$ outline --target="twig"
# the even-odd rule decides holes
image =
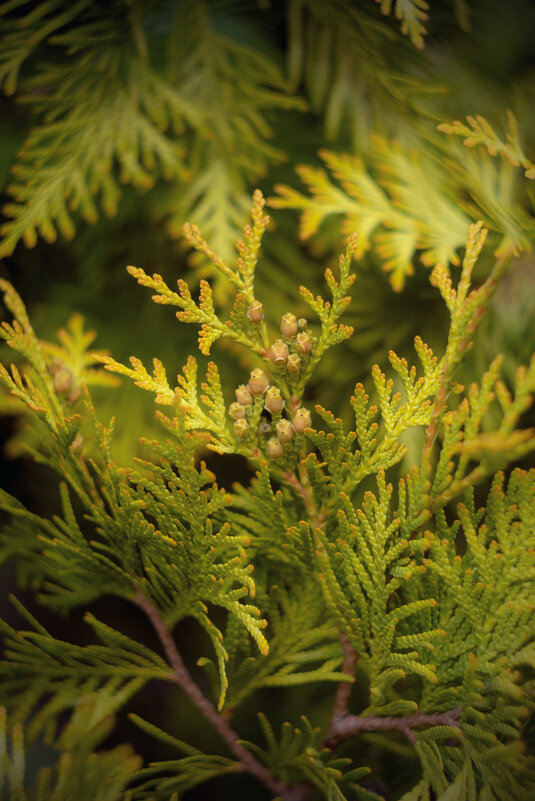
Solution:
[[[311,488],[305,471],[301,465],[299,468],[301,481],[299,480],[293,471],[289,471],[283,475],[283,479],[290,485],[301,498],[305,506],[310,524],[315,528],[323,528],[326,521],[327,514],[325,509],[317,510]]]
[[[412,729],[421,727],[434,726],[450,726],[455,727],[461,715],[461,707],[441,713],[426,714],[419,712],[411,716],[398,718],[373,716],[363,717],[352,715],[347,715],[331,724],[330,738],[325,737],[324,746],[331,748],[346,740],[354,738],[364,732],[384,730],[397,730],[403,732],[412,744],[416,743],[416,738]]]
[[[225,716],[219,713],[194,682],[177,649],[170,630],[151,601],[138,589],[134,600],[147,616],[159,638],[173,672],[170,678],[181,687],[202,714],[218,732],[227,745],[229,749],[239,760],[244,771],[254,776],[276,796],[280,796],[287,801],[299,801],[301,795],[298,788],[290,788],[277,778],[263,765],[240,743],[238,734],[233,730]]]
[[[348,704],[352,686],[349,682],[341,681],[338,685],[337,691],[333,706],[330,725],[328,730],[322,741],[322,747],[325,747],[334,734],[338,723],[347,716]],[[354,676],[357,663],[358,663],[359,655],[351,645],[343,632],[340,632],[340,638],[344,652],[344,659],[341,672],[349,676]]]

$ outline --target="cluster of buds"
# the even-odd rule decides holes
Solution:
[[[255,396],[264,395],[268,389],[272,390],[271,396],[271,403],[275,404],[280,393],[275,387],[271,387],[267,376],[262,370],[257,368],[252,371],[247,385],[243,384],[238,387],[235,391],[236,397],[236,401],[230,404],[229,409],[229,414],[234,421],[234,433],[238,439],[243,439],[249,432],[249,424],[247,420],[247,411],[253,404]],[[283,406],[285,402],[280,398]]]
[[[266,355],[277,367],[286,367],[286,371],[291,375],[295,375],[301,372],[303,358],[306,358],[311,351],[313,346],[312,338],[307,329],[307,322],[305,318],[297,319],[293,313],[285,313],[282,318],[280,326],[282,337],[275,340],[268,348]]]
[[[285,406],[285,402],[278,387],[270,385],[268,377],[263,370],[256,368],[251,373],[248,383],[240,385],[235,391],[236,401],[230,404],[228,412],[230,416],[234,421],[234,432],[237,439],[242,439],[249,434],[250,428],[247,418],[253,405],[255,396],[264,396],[264,409],[277,419],[282,413]],[[259,424],[258,435],[262,437],[271,432],[274,423],[276,435],[269,438],[266,443],[266,452],[269,458],[278,459],[284,455],[284,446],[290,443],[296,434],[300,436],[311,423],[311,414],[307,409],[300,407],[293,412],[292,421],[284,418],[272,420],[271,424],[264,420]]]
[[[284,455],[284,445],[290,443],[294,438],[295,434],[302,434],[311,424],[311,415],[309,411],[303,407],[299,407],[295,412],[291,423],[288,419],[282,419],[277,422],[275,426],[276,436],[269,439],[266,444],[266,452],[269,457],[276,460]]]

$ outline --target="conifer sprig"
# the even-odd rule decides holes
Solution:
[[[97,360],[155,394],[159,419],[170,438],[142,442],[150,454],[130,468],[118,469],[111,453],[112,421],[105,427],[98,420],[82,376],[92,369],[86,349],[91,340],[75,318],[57,346],[39,343],[17,293],[2,283],[14,322],[2,324],[3,338],[28,364],[0,372],[6,388],[26,403],[41,436],[36,456],[60,474],[62,513],[50,519],[38,516],[5,492],[0,499],[10,519],[2,546],[2,558],[15,556],[42,603],[64,611],[110,594],[135,604],[149,617],[166,659],[102,622],[86,617],[102,644],[82,647],[55,639],[19,605],[33,630],[18,632],[1,623],[8,646],[2,671],[5,703],[23,720],[33,710],[27,729],[34,737],[81,694],[91,697],[90,729],[125,703],[149,678],[177,684],[225,741],[234,759],[204,754],[146,722],[137,723],[179,750],[181,757],[141,770],[131,796],[142,801],[187,789],[216,776],[246,771],[284,801],[308,801],[314,791],[326,799],[377,798],[358,783],[368,770],[332,755],[338,744],[366,732],[403,732],[422,765],[423,779],[411,792],[414,798],[447,797],[461,788],[467,800],[491,786],[494,801],[513,801],[535,785],[532,764],[519,762],[523,721],[533,706],[525,691],[524,672],[533,666],[533,471],[513,470],[507,482],[499,471],[535,448],[533,431],[518,427],[535,394],[535,362],[518,370],[514,388],[500,378],[500,357],[467,390],[456,382],[457,372],[513,249],[500,255],[487,281],[473,287],[473,270],[487,235],[480,222],[470,227],[458,286],[445,266],[437,265],[431,276],[451,315],[449,338],[441,358],[416,336],[417,367],[390,351],[393,378],[373,367],[374,401],[358,383],[351,401],[356,422],[352,431],[327,408],[315,407],[326,430],[313,427],[312,414],[302,402],[309,376],[326,349],[351,333],[337,321],[348,305],[355,237],[350,238],[337,278],[326,270],[332,302],[301,289],[302,298],[321,320],[321,333],[289,311],[282,317],[278,338],[271,340],[253,282],[265,219],[261,194],[257,194],[235,268],[222,261],[194,229],[187,235],[231,283],[237,294],[230,320],[221,322],[206,283],[196,303],[184,283],[176,294],[158,277],[135,271],[137,281],[156,290],[158,302],[179,306],[178,319],[201,324],[201,350],[215,333],[235,331],[252,356],[261,358],[267,369],[254,368],[228,408],[217,365],[210,363],[199,393],[196,362],[191,356],[173,388],[161,361],[155,359],[152,375],[136,357],[128,368],[101,354]],[[230,719],[235,709],[261,687],[289,687],[323,681],[337,684],[330,721],[323,727],[284,724],[280,739],[262,717],[266,748],[241,740]],[[210,679],[214,702],[195,684],[173,638],[173,627],[185,617],[193,618],[210,639],[212,657],[201,655],[199,662]],[[207,445],[216,451],[243,454],[259,468],[254,483],[229,493],[218,488],[198,452]],[[411,429],[421,430],[422,463],[403,472],[403,435]],[[79,414],[71,414],[78,397],[66,393],[53,364],[61,358],[85,393]],[[91,425],[99,457],[88,459],[78,433],[84,418]],[[486,509],[475,508],[474,485],[495,473]],[[362,674],[370,691],[355,711],[348,687]],[[227,616],[222,625],[212,612],[215,606]]]
[[[305,369],[302,373],[297,389],[297,394],[302,395],[305,386],[316,365],[330,346],[337,344],[352,336],[354,332],[353,327],[335,323],[351,302],[351,297],[347,294],[355,280],[356,274],[350,273],[351,263],[358,246],[358,239],[357,234],[352,234],[348,238],[345,254],[340,255],[339,266],[340,277],[338,282],[331,269],[327,268],[325,275],[326,282],[332,294],[332,301],[325,301],[319,294],[315,299],[312,292],[304,287],[300,287],[300,294],[305,302],[321,320],[321,333],[314,345]]]
[[[171,238],[177,236],[185,219],[192,219],[209,232],[226,258],[247,214],[246,185],[250,177],[263,173],[267,164],[282,159],[284,154],[269,142],[272,132],[268,110],[304,109],[304,101],[292,92],[276,61],[218,28],[218,13],[210,4],[191,0],[156,11],[153,3],[115,3],[103,17],[100,8],[87,0],[79,0],[66,9],[60,0],[39,0],[35,2],[5,2],[0,5],[0,86],[8,95],[18,89],[18,99],[27,106],[33,123],[14,164],[0,246],[0,255],[10,255],[20,240],[32,248],[40,236],[52,243],[59,235],[72,239],[80,218],[94,224],[101,211],[111,217],[117,214],[123,193],[121,184],[130,184],[142,193],[160,182],[161,215]],[[167,21],[154,26],[154,13]]]
[[[92,726],[87,724],[94,716],[94,702],[86,700],[78,702],[75,712],[62,731],[57,743],[59,753],[54,765],[39,768],[36,786],[28,793],[26,754],[25,749],[28,730],[7,716],[5,707],[0,708],[0,794],[7,790],[8,797],[22,801],[30,797],[45,801],[55,801],[68,796],[84,801],[92,801],[99,797],[104,797],[110,801],[124,801],[128,796],[127,786],[139,769],[141,760],[128,745],[121,745],[109,750],[96,750],[109,734],[115,721],[111,715]],[[177,801],[176,796],[169,801]]]
[[[375,0],[381,4],[381,12],[386,15],[390,14],[394,5],[396,18],[401,20],[401,31],[404,35],[408,35],[415,46],[421,50],[424,46],[424,36],[426,32],[425,24],[429,17],[428,10],[430,5],[424,0],[409,0],[407,3],[400,0]]]
[[[246,226],[244,233],[244,241],[237,244],[240,254],[234,269],[230,267],[214,252],[202,237],[196,226],[184,225],[184,236],[193,248],[204,254],[234,287],[236,294],[233,311],[228,321],[222,322],[215,312],[212,291],[209,283],[203,279],[200,283],[200,292],[198,304],[194,300],[184,279],[178,279],[178,293],[170,289],[159,274],[149,276],[140,268],[128,267],[128,272],[142,285],[154,290],[153,301],[160,304],[178,306],[181,310],[175,314],[181,322],[195,323],[200,325],[199,348],[204,355],[209,355],[211,345],[218,339],[224,336],[228,337],[262,357],[267,344],[265,326],[261,321],[260,328],[249,326],[249,332],[244,331],[245,315],[248,307],[255,302],[254,289],[254,273],[262,237],[270,218],[262,213],[264,200],[258,189],[254,196],[254,203],[251,211],[253,226]]]
[[[240,453],[254,459],[281,457],[283,444],[287,444],[289,455],[303,442],[302,435],[310,420],[310,413],[299,404],[313,370],[327,349],[352,335],[354,329],[336,322],[350,303],[349,291],[355,277],[350,271],[351,261],[357,246],[356,236],[349,237],[346,249],[339,262],[340,277],[338,281],[330,268],[324,273],[333,301],[326,301],[319,295],[315,298],[308,288],[300,287],[301,297],[319,317],[322,325],[319,336],[314,336],[305,318],[298,319],[291,313],[284,314],[280,327],[281,337],[271,341],[264,319],[262,303],[255,297],[254,279],[262,238],[269,221],[263,210],[265,202],[261,192],[256,190],[251,211],[252,224],[245,226],[243,239],[237,242],[238,256],[235,268],[229,267],[212,249],[195,227],[185,225],[185,236],[193,247],[203,253],[228,280],[237,292],[229,319],[222,321],[216,312],[211,287],[207,281],[201,279],[199,299],[196,303],[185,281],[178,278],[178,293],[168,287],[159,274],[148,276],[141,268],[129,267],[128,271],[140,284],[156,291],[153,300],[158,304],[180,306],[176,315],[179,321],[200,325],[199,348],[204,355],[208,355],[212,344],[221,337],[228,337],[264,362],[271,375],[257,368],[252,371],[249,381],[236,390],[237,401],[228,408],[234,422],[233,431],[229,427],[217,366],[210,361],[199,403],[196,383],[197,365],[193,357],[189,358],[175,388],[169,385],[164,366],[155,358],[152,377],[138,358],[131,357],[131,369],[106,356],[95,356],[109,370],[132,378],[139,387],[155,393],[155,403],[174,407],[182,420],[174,426],[182,431],[205,430],[211,434],[210,447],[220,452]],[[256,433],[263,424],[268,433],[276,433],[276,437],[258,439]],[[269,427],[263,414],[265,409],[270,413],[273,426]]]
[[[286,185],[276,185],[277,196],[268,200],[273,208],[291,208],[300,211],[301,238],[308,239],[322,230],[323,223],[331,218],[340,219],[342,233],[357,232],[359,239],[357,258],[373,247],[395,291],[402,291],[408,276],[414,274],[414,260],[417,255],[423,266],[459,264],[459,250],[464,244],[470,219],[484,219],[486,227],[499,235],[498,253],[529,251],[533,248],[533,220],[518,207],[513,181],[502,161],[496,164],[485,154],[475,154],[460,148],[437,145],[436,156],[423,163],[416,149],[408,149],[375,135],[368,144],[369,155],[366,161],[350,154],[321,150],[320,155],[328,170],[302,165],[295,169],[308,189],[308,195]],[[521,158],[516,151],[507,153],[497,148],[496,155],[507,155],[508,160]]]
[[[468,147],[475,147],[480,145],[485,147],[490,156],[501,155],[508,159],[513,166],[517,167],[521,166],[524,170],[525,177],[529,179],[535,179],[535,164],[525,154],[520,143],[518,133],[518,123],[512,111],[508,110],[508,129],[504,142],[483,115],[467,116],[467,125],[459,121],[455,121],[450,124],[444,123],[438,126],[438,130],[447,134],[465,137],[462,143]]]
[[[207,603],[222,603],[230,614],[235,614],[264,652],[268,647],[262,631],[265,625],[257,607],[242,600],[246,595],[255,593],[241,538],[230,536],[227,522],[215,528],[211,517],[229,501],[227,496],[213,488],[204,489],[214,476],[201,465],[198,470],[193,467],[195,447],[184,447],[184,438],[192,437],[183,424],[179,432],[182,448],[158,446],[161,464],[144,463],[145,475],[127,472],[127,483],[112,461],[109,446],[114,421],[107,428],[98,423],[88,394],[85,411],[93,426],[100,452],[100,463],[82,458],[82,442],[76,443],[83,416],[69,412],[70,405],[78,399],[63,398],[62,389],[54,381],[42,347],[29,323],[23,304],[12,288],[4,282],[7,303],[17,319],[2,326],[7,343],[29,361],[31,369],[24,380],[14,366],[11,376],[3,366],[0,377],[10,392],[25,402],[40,427],[41,452],[35,456],[59,473],[83,506],[96,535],[89,542],[81,532],[66,486],[62,491],[64,518],[51,522],[28,512],[18,501],[2,491],[2,507],[12,515],[18,540],[7,544],[8,553],[18,553],[41,584],[43,602],[62,610],[101,596],[104,586],[111,586],[116,595],[130,599],[141,583],[172,624],[185,615],[192,615],[207,632],[215,648],[220,670],[222,703],[226,688],[225,665],[226,655],[220,632],[209,617]],[[192,395],[196,398],[196,371],[190,371],[176,395],[191,403],[194,431],[212,423],[208,413],[200,419]],[[216,406],[221,392],[217,372],[213,372],[205,389],[205,404]],[[153,382],[163,394],[165,377],[157,363]],[[181,568],[173,562],[178,544],[182,549]],[[30,566],[38,553],[46,553],[46,559],[34,567]],[[168,516],[172,505],[181,524],[174,523]],[[63,342],[68,345],[77,340],[64,333]],[[204,541],[204,570],[199,560]],[[187,565],[190,558],[197,568],[193,573]],[[224,406],[221,400],[218,415],[224,415]],[[34,537],[37,528],[42,539]],[[120,559],[114,555],[119,548]]]
[[[347,234],[355,230],[359,238],[358,257],[373,246],[381,259],[383,269],[391,273],[390,280],[394,290],[399,291],[403,288],[406,277],[414,273],[413,258],[417,250],[423,251],[419,259],[426,265],[433,265],[438,261],[458,263],[457,249],[464,243],[468,219],[448,195],[448,177],[421,164],[416,152],[407,152],[397,145],[377,136],[373,139],[369,169],[359,157],[322,150],[319,154],[333,175],[341,183],[341,188],[331,181],[323,169],[301,166],[296,169],[312,196],[306,197],[295,189],[280,185],[275,188],[280,197],[270,198],[270,205],[276,208],[294,208],[301,211],[301,236],[305,239],[316,233],[322,222],[332,215],[344,215],[343,231]],[[429,201],[425,206],[421,203],[423,190]]]

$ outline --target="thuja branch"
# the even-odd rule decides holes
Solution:
[[[419,712],[411,716],[398,718],[394,717],[382,717],[376,716],[362,717],[354,715],[347,715],[337,720],[333,720],[330,730],[323,743],[325,747],[333,748],[342,742],[358,736],[364,732],[400,730],[413,744],[417,741],[413,730],[417,728],[435,726],[446,726],[455,727],[461,715],[461,707],[442,713],[426,714]]]
[[[280,796],[287,801],[298,801],[299,797],[295,788],[289,788],[277,778],[263,765],[241,744],[238,734],[234,731],[225,717],[221,715],[200,690],[188,671],[176,646],[170,630],[153,604],[139,589],[133,601],[143,610],[150,621],[161,643],[168,661],[173,671],[171,679],[180,686],[200,712],[212,725],[218,732],[227,745],[230,751],[239,759],[244,771],[254,776],[276,796]]]
[[[354,738],[367,731],[392,730],[402,731],[413,745],[416,741],[413,729],[438,725],[455,727],[461,715],[461,707],[441,713],[426,714],[419,712],[411,716],[398,718],[392,717],[368,716],[364,717],[347,714],[348,704],[352,685],[346,682],[341,682],[338,687],[333,707],[330,725],[328,730],[322,741],[322,747],[333,748],[342,742]],[[360,656],[353,648],[342,632],[340,637],[344,653],[342,672],[353,677]]]

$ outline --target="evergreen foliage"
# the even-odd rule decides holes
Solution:
[[[283,184],[277,187],[280,197],[272,199],[271,204],[278,208],[293,208],[301,211],[301,238],[308,239],[330,215],[343,216],[342,231],[358,231],[361,255],[373,245],[383,269],[389,272],[392,286],[397,291],[403,289],[407,277],[414,273],[415,251],[422,251],[419,257],[424,266],[432,266],[439,262],[458,265],[458,251],[463,242],[470,218],[484,216],[486,224],[498,234],[496,245],[499,253],[510,247],[515,252],[531,250],[533,239],[533,221],[514,202],[513,186],[504,174],[504,162],[496,167],[491,160],[454,148],[448,152],[444,147],[434,153],[426,152],[425,164],[414,149],[408,152],[397,143],[375,135],[368,161],[368,170],[360,157],[323,150],[319,154],[340,186],[332,182],[324,169],[301,166],[296,170],[309,189],[311,198]],[[445,133],[468,135],[463,143],[470,147],[483,143],[491,156],[504,155],[513,166],[523,165],[527,179],[535,177],[534,168],[518,145],[515,117],[510,113],[511,131],[503,144],[483,117],[471,121],[474,131],[459,123],[438,126]],[[426,204],[421,203],[422,193],[426,196]]]
[[[0,408],[18,416],[10,453],[26,452],[38,464],[26,487],[13,478],[0,492],[2,577],[15,567],[19,586],[0,616],[0,798],[42,801],[173,801],[217,797],[298,801],[517,801],[535,796],[534,627],[533,315],[534,123],[531,4],[424,0],[256,0],[6,0],[0,3],[0,181],[4,190],[0,251],[5,312],[1,329]],[[301,242],[292,215],[277,211],[270,235],[262,192],[255,192],[250,224],[246,226],[250,194],[259,184],[273,209],[294,209],[300,217]],[[112,351],[94,351],[95,335],[72,309],[80,309]],[[53,492],[44,505],[35,499],[41,482]],[[157,315],[136,281],[164,308]],[[347,244],[337,268],[320,271]]]
[[[325,270],[329,300],[301,286],[300,297],[313,314],[313,322],[287,311],[274,334],[254,282],[262,240],[268,221],[259,190],[233,262],[219,256],[195,226],[185,226],[185,239],[213,263],[234,299],[229,317],[222,317],[208,281],[202,281],[197,300],[181,277],[175,291],[160,277],[129,266],[130,275],[152,291],[156,304],[175,307],[178,321],[198,325],[201,354],[225,337],[241,349],[251,372],[234,391],[212,361],[198,390],[197,362],[191,355],[174,382],[156,357],[151,372],[134,356],[129,367],[105,353],[84,354],[89,341],[76,318],[61,336],[63,350],[39,341],[18,295],[5,280],[1,286],[14,322],[3,322],[1,336],[25,364],[0,370],[0,381],[26,407],[37,436],[34,456],[60,476],[61,514],[41,517],[3,490],[2,507],[9,516],[2,538],[2,559],[16,558],[22,578],[43,605],[58,612],[87,607],[99,597],[117,597],[143,611],[160,643],[150,647],[86,611],[85,620],[98,642],[81,645],[55,637],[15,599],[15,606],[29,627],[19,631],[2,622],[5,644],[0,695],[9,715],[13,746],[3,745],[2,765],[14,798],[176,799],[209,779],[224,787],[230,776],[248,773],[275,798],[297,801],[385,798],[376,774],[356,745],[375,735],[378,751],[396,748],[419,765],[412,789],[394,781],[389,791],[405,801],[516,801],[535,792],[535,765],[525,746],[533,709],[534,472],[518,464],[535,449],[535,433],[522,422],[535,392],[535,360],[517,370],[513,386],[506,384],[498,355],[479,380],[465,387],[457,380],[484,313],[510,260],[512,247],[503,248],[486,280],[474,281],[474,269],[487,233],[481,222],[470,224],[458,282],[444,263],[435,265],[430,281],[446,307],[451,321],[445,349],[438,355],[416,335],[414,365],[391,350],[389,376],[377,366],[372,369],[373,399],[358,382],[350,399],[352,426],[307,398],[313,372],[329,350],[354,334],[340,319],[349,305],[358,237],[350,235],[336,270]],[[130,720],[176,755],[141,768],[128,747],[96,752],[112,721],[149,680],[177,685],[225,742],[225,754],[205,752],[135,713]],[[96,361],[153,394],[163,437],[144,441],[146,456],[130,467],[119,468],[113,457],[113,423],[100,423],[87,384],[108,374],[90,366]],[[309,685],[330,688],[331,707],[317,722],[309,712],[278,727],[258,706],[258,690]],[[245,457],[257,470],[253,483],[220,490],[202,458],[208,451]],[[208,635],[198,663],[212,688],[206,695],[187,667],[173,631],[187,617]],[[41,771],[35,788],[23,788],[23,731],[28,744],[45,735],[62,754],[54,767]],[[239,708],[258,711],[262,736],[241,738],[237,732]],[[406,438],[421,436],[419,465],[405,470]]]
[[[447,333],[438,305],[428,314],[431,297],[422,262],[432,267],[435,259],[457,263],[470,220],[483,219],[496,249],[513,247],[520,257],[530,252],[533,238],[533,107],[529,2],[517,0],[509,14],[500,3],[435,3],[332,0],[255,0],[127,0],[63,3],[59,0],[7,0],[0,4],[0,179],[4,217],[0,239],[3,273],[24,297],[45,339],[77,309],[123,360],[130,353],[124,336],[136,288],[126,289],[119,263],[149,264],[168,281],[170,264],[195,281],[209,277],[216,302],[222,302],[229,286],[204,253],[185,249],[179,233],[186,219],[199,226],[223,261],[232,261],[234,243],[246,221],[250,194],[257,185],[270,197],[276,184],[289,187],[274,203],[295,206],[309,223],[306,234],[322,222],[306,250],[296,239],[292,215],[274,215],[278,233],[267,242],[258,288],[266,302],[267,321],[274,326],[291,301],[286,271],[317,294],[322,264],[334,256],[343,233],[360,232],[360,289],[346,321],[362,334],[343,346],[349,358],[359,359],[358,374],[332,370],[329,358],[320,363],[313,379],[317,399],[347,421],[343,398],[356,377],[370,390],[369,368],[393,347],[407,357],[413,332],[407,321],[417,314],[413,327],[435,347]],[[116,452],[128,459],[136,448],[122,419],[135,416],[155,438],[149,399],[123,384],[104,415],[117,414]],[[148,302],[137,312],[146,328],[144,359],[158,352],[162,361],[172,357],[172,319],[152,329]],[[529,337],[529,327],[511,337],[502,316],[503,338],[513,338],[505,358],[514,361]],[[306,198],[297,192],[293,167],[302,162],[311,191]],[[21,422],[8,447],[11,454],[21,454],[25,440]],[[397,290],[403,286],[408,297],[392,299],[381,265]],[[229,374],[237,349],[226,340],[226,368]],[[467,150],[458,136],[444,133],[452,126],[475,146]],[[328,161],[328,176],[319,174],[318,150]],[[0,407],[11,414],[18,407],[0,396]],[[187,353],[192,347],[186,332],[178,345]],[[481,274],[489,268],[490,256],[478,264]],[[506,134],[506,108],[514,114]],[[487,325],[499,339],[495,319]],[[294,312],[307,313],[304,302]]]
[[[43,41],[52,43],[48,60],[22,82],[20,99],[40,122],[28,135],[13,169],[14,179],[8,188],[13,200],[4,209],[10,219],[4,226],[0,255],[9,255],[21,238],[32,248],[39,234],[51,243],[59,234],[68,239],[75,235],[75,214],[94,224],[100,206],[106,215],[116,215],[123,183],[147,191],[158,179],[179,182],[166,201],[171,233],[182,220],[184,210],[208,226],[224,256],[240,228],[247,204],[243,188],[245,176],[261,174],[267,163],[283,155],[268,142],[270,127],[265,112],[271,108],[303,108],[303,101],[292,95],[279,67],[253,48],[217,30],[207,2],[179,2],[174,9],[153,2],[104,4],[83,1],[65,10],[63,2],[4,3],[0,8],[5,30],[0,68],[0,81],[8,95],[16,90],[21,69]],[[187,180],[188,190],[180,196],[176,191]]]
[[[186,218],[200,225],[221,258],[231,259],[233,244],[245,221],[250,187],[265,174],[267,167],[287,159],[288,140],[280,131],[306,111],[321,115],[326,140],[340,144],[328,163],[358,206],[371,202],[370,219],[360,220],[361,248],[368,248],[368,235],[379,224],[395,230],[381,233],[377,245],[398,289],[411,266],[414,250],[459,249],[467,223],[463,213],[470,197],[470,218],[481,218],[518,247],[527,246],[526,211],[533,208],[506,170],[433,137],[434,129],[463,135],[469,144],[483,143],[490,154],[502,153],[532,178],[533,165],[522,149],[514,115],[510,113],[510,130],[503,142],[482,114],[449,126],[449,105],[436,99],[452,88],[432,63],[414,50],[423,47],[427,21],[444,13],[419,0],[355,4],[344,0],[289,0],[283,10],[258,7],[255,17],[238,3],[211,0],[143,1],[111,3],[81,1],[67,6],[59,0],[7,1],[0,5],[0,87],[24,108],[27,133],[13,162],[0,247],[0,256],[11,255],[19,240],[32,248],[40,236],[47,242],[74,237],[80,220],[95,224],[101,214],[116,216],[127,184],[144,193],[159,185],[156,203],[147,203],[148,213],[165,222],[167,235],[177,237]],[[351,202],[330,189],[330,207],[309,204],[305,231],[308,235],[324,215],[335,212],[362,214]],[[466,28],[469,10],[458,2],[448,24]],[[388,141],[395,132],[403,147],[425,152],[425,166]],[[270,14],[285,27],[286,48],[278,50]],[[423,220],[414,203],[423,186],[429,200]],[[312,170],[303,177],[320,182],[315,191],[328,185]],[[387,183],[385,194],[365,166]],[[366,166],[347,152],[348,146],[366,159]],[[385,140],[374,140],[373,131],[385,133]],[[429,159],[440,162],[430,172]],[[310,125],[309,117],[296,126]]]

